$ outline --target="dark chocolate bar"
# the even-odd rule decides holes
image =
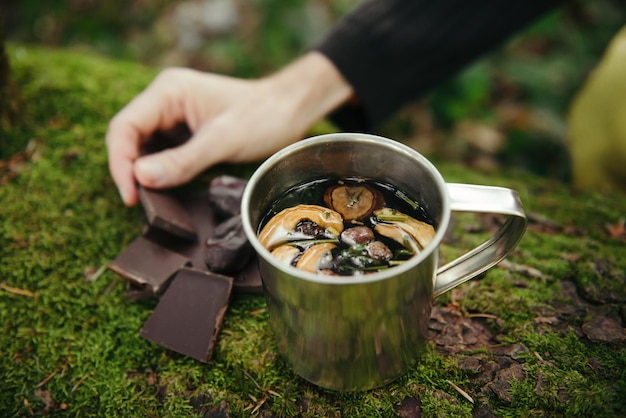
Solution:
[[[152,225],[146,226],[142,232],[141,245],[143,249],[127,249],[110,264],[111,269],[131,281],[128,286],[127,294],[130,299],[137,299],[152,296],[162,291],[162,287],[177,270],[185,264],[199,270],[208,271],[205,256],[205,243],[215,236],[215,212],[208,199],[207,192],[176,196],[177,202],[187,215],[192,226],[197,232],[197,240],[191,241]],[[234,287],[237,292],[254,293],[262,293],[262,282],[258,271],[256,255],[252,254],[250,262],[243,261],[238,265],[243,266],[240,271],[231,271],[235,278]],[[170,253],[182,257],[179,262]],[[134,243],[130,246],[140,245]],[[127,252],[133,253],[128,256]]]
[[[166,287],[168,281],[179,269],[190,264],[190,259],[187,257],[162,246],[142,236],[136,239],[120,254],[109,264],[109,268],[118,274],[131,282],[136,291],[148,292],[145,296],[150,294],[157,295]]]
[[[214,346],[226,312],[234,280],[230,277],[188,268],[184,268],[178,272],[141,330],[140,335],[144,338],[154,342],[166,348],[203,362],[209,362],[212,356]]]
[[[240,214],[241,208],[241,202],[244,190],[247,184],[247,180],[232,176],[227,175],[223,175],[215,178],[211,181],[208,190],[208,197],[209,201],[216,211],[219,216],[223,218],[228,218]]]
[[[192,246],[183,246],[177,245],[177,250],[189,257],[192,261],[192,266],[197,269],[206,271],[207,267],[204,258],[204,245],[207,240],[214,235],[215,228],[216,224],[214,211],[208,201],[206,193],[197,193],[181,196],[180,200],[180,204],[186,209],[191,221],[195,226],[198,233],[198,241]]]
[[[262,281],[258,265],[258,261],[256,253],[247,264],[245,268],[235,275],[234,280],[235,291],[243,293],[262,294],[263,292],[263,288]]]
[[[199,232],[198,241],[203,244],[215,236],[215,217],[213,209],[209,203],[206,192],[196,194],[186,195],[181,197],[181,203],[187,210],[194,224]],[[257,257],[254,253],[250,260],[240,273],[231,273],[235,275],[234,288],[235,292],[256,293],[262,293],[262,284],[258,267]],[[178,251],[187,256],[192,260],[193,267],[202,270],[207,270],[207,266],[205,260],[205,250],[204,245],[179,247]]]
[[[197,241],[198,236],[196,228],[192,222],[186,210],[177,198],[165,191],[148,189],[139,186],[139,197],[145,211],[148,222],[152,227],[160,229],[178,237],[192,241]]]
[[[252,245],[250,244],[244,231],[240,215],[236,215],[219,224],[215,229],[213,237],[209,238],[205,244],[205,262],[209,269],[218,273],[229,274],[235,273],[240,270],[247,264],[254,252]]]

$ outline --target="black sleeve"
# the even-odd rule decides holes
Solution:
[[[366,0],[360,6],[340,20],[337,24],[315,49],[329,58],[353,87],[358,99],[358,105],[348,104],[337,110],[331,117],[343,130],[367,131],[382,122],[407,103],[416,99],[478,57],[501,43],[508,37],[539,16],[563,1],[558,0]]]

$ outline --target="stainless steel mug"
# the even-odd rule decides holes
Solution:
[[[434,298],[485,271],[499,262],[516,246],[525,232],[527,221],[517,192],[506,188],[446,183],[436,168],[422,155],[401,143],[385,138],[364,134],[340,133],[317,136],[300,141],[278,152],[265,161],[250,178],[242,200],[242,222],[246,234],[259,256],[259,264],[273,332],[280,352],[299,376],[321,387],[341,391],[364,390],[381,386],[401,376],[417,361],[427,338],[427,327]],[[432,242],[420,253],[401,265],[373,274],[345,277],[316,275],[279,262],[258,242],[257,235],[259,225],[269,206],[289,188],[316,178],[330,176],[368,178],[393,185],[419,201],[436,221],[436,235]],[[451,211],[466,211],[509,215],[505,223],[488,241],[459,258],[438,269],[438,249],[449,223]]]

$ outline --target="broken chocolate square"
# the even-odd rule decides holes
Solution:
[[[181,238],[193,241],[197,240],[197,232],[186,210],[174,196],[165,191],[148,189],[139,186],[139,197],[145,211],[148,222],[151,226],[162,230]]]
[[[193,267],[200,270],[208,270],[204,258],[204,244],[214,233],[216,223],[214,212],[208,201],[206,193],[194,193],[181,196],[179,202],[185,208],[192,223],[198,232],[198,237],[197,242],[192,245],[182,245],[183,243],[177,241],[165,240],[160,241],[165,245],[172,246],[173,250],[178,251],[191,259]]]
[[[245,267],[245,268],[235,275],[234,280],[234,284],[235,290],[242,293],[261,294],[263,293],[263,288],[262,281],[258,264],[258,260],[255,254]]]
[[[192,134],[187,124],[183,123],[180,123],[169,129],[165,130],[159,130],[153,133],[151,137],[141,145],[140,151],[142,155],[151,154],[182,145],[184,143],[190,138]]]
[[[201,192],[172,197],[186,214],[190,223],[197,233],[197,240],[191,241],[152,225],[147,225],[142,232],[142,237],[139,241],[148,241],[141,244],[146,250],[136,250],[126,249],[110,266],[112,270],[132,281],[128,285],[127,296],[134,300],[153,296],[161,291],[167,279],[177,271],[176,264],[180,267],[184,264],[203,271],[209,270],[206,263],[206,243],[216,236],[216,220],[215,211],[209,201],[207,192]],[[240,271],[233,271],[228,273],[234,275],[234,287],[237,292],[252,293],[262,293],[262,284],[258,268],[256,255],[253,253],[249,262],[243,260],[239,263]],[[175,256],[165,255],[169,252],[182,257],[186,261],[177,264]],[[132,256],[125,255],[128,251],[132,251]],[[167,272],[168,278],[163,277]],[[146,287],[146,283],[153,284]],[[140,245],[134,243],[130,246]]]
[[[190,259],[187,257],[164,247],[142,236],[140,236],[134,241],[120,254],[109,264],[109,268],[121,276],[131,281],[136,290],[142,289],[155,295],[159,294],[166,286],[169,279],[180,269],[185,266],[190,264]]]
[[[209,269],[218,273],[229,274],[235,273],[248,263],[254,251],[245,234],[241,220],[241,215],[236,215],[217,225],[214,232],[214,236],[208,239],[205,244],[205,262]]]
[[[211,181],[208,190],[208,197],[209,201],[219,215],[224,218],[228,218],[240,214],[241,208],[241,202],[244,190],[247,184],[247,180],[232,176],[227,175],[223,175],[215,178]]]
[[[192,260],[192,264],[194,268],[202,270],[207,270],[205,248],[204,243],[215,237],[216,224],[214,211],[207,197],[207,193],[199,193],[182,196],[180,202],[187,210],[198,232],[198,240],[200,244],[192,246],[178,246],[176,250],[187,256]],[[252,254],[251,260],[243,267],[242,271],[235,275],[234,287],[236,292],[255,293],[262,293],[262,284],[260,276],[256,254]],[[170,245],[165,242],[164,245]]]
[[[234,280],[230,277],[188,268],[184,268],[179,271],[142,328],[140,335],[144,338],[154,342],[166,348],[203,362],[209,362],[212,356],[213,350],[228,304]]]

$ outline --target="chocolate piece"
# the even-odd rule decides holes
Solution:
[[[145,211],[149,224],[153,227],[157,228],[184,239],[195,241],[197,240],[197,231],[185,209],[175,197],[164,191],[151,190],[143,187],[139,187],[139,197]]]
[[[133,281],[126,281],[126,291],[125,293],[126,297],[132,301],[137,301],[145,299],[152,298],[158,295],[153,292],[149,287],[144,287],[136,285]]]
[[[140,333],[142,337],[169,349],[203,362],[210,362],[216,340],[225,314],[232,289],[233,279],[229,277],[200,271],[194,269],[184,268],[179,271],[144,325]]]
[[[211,271],[228,274],[237,272],[249,261],[254,251],[245,234],[240,215],[236,215],[218,225],[215,229],[215,235],[207,240],[205,247],[205,261],[207,266]]]
[[[256,255],[254,255],[251,260],[242,271],[235,275],[234,285],[236,291],[243,293],[262,294],[263,290],[262,280],[258,266],[258,260]]]
[[[155,295],[160,293],[167,284],[168,280],[181,268],[190,264],[190,259],[187,257],[164,247],[142,236],[140,236],[134,241],[108,265],[110,269],[133,283],[136,288],[143,289]]]
[[[204,245],[210,237],[214,236],[216,223],[213,209],[209,203],[206,192],[186,195],[180,197],[180,203],[186,210],[193,224],[198,232],[198,241],[192,245],[180,245],[180,242],[174,241],[170,243],[176,247],[175,251],[179,251],[191,259],[193,267],[199,270],[208,270],[204,259],[205,251]]]
[[[204,243],[215,236],[215,221],[214,210],[210,204],[206,193],[189,194],[177,198],[180,205],[187,211],[188,215],[198,234],[198,242],[194,242],[174,236],[160,229],[149,226],[142,231],[144,238],[162,247],[186,257],[190,260],[190,266],[199,270],[208,271],[205,259],[205,248]],[[233,273],[235,277],[234,287],[236,291],[248,293],[262,293],[262,286],[256,255],[253,254],[250,261],[240,273]],[[129,297],[135,299],[145,296],[136,292],[132,288],[133,292],[128,292]],[[150,255],[138,255],[137,262],[145,262],[144,258],[150,259]]]
[[[224,218],[228,218],[240,214],[241,202],[244,190],[247,184],[247,180],[227,175],[223,175],[215,178],[210,183],[208,191],[209,195],[209,201],[216,210],[219,215]]]
[[[199,193],[182,196],[180,202],[188,212],[199,234],[198,240],[202,243],[206,242],[211,238],[215,236],[215,231],[214,210],[210,204],[206,193]],[[258,267],[258,262],[254,253],[251,259],[246,266],[244,270],[235,275],[234,289],[237,292],[262,294],[262,284]],[[202,270],[207,270],[205,259],[205,249],[203,245],[195,245],[179,247],[177,250],[191,259],[194,268]]]
[[[140,151],[142,155],[154,153],[162,151],[166,149],[178,146],[186,142],[190,138],[192,134],[188,126],[184,123],[176,124],[173,128],[166,130],[161,130],[157,131],[146,141],[142,145]]]
[[[190,267],[197,267],[194,263],[194,251],[199,248],[199,244],[173,235],[158,228],[155,228],[147,224],[142,231],[142,235],[147,239],[172,251],[180,254],[190,259]],[[200,270],[204,268],[204,266],[200,266]]]

